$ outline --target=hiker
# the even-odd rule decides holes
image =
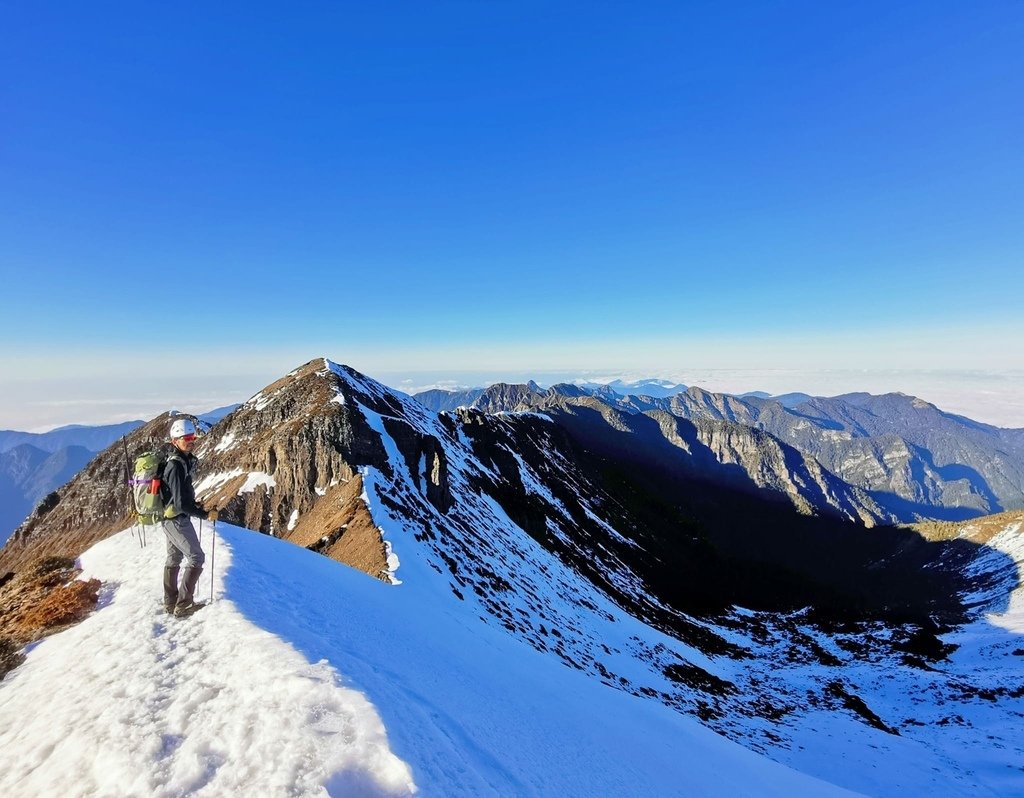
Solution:
[[[169,431],[170,444],[167,449],[167,457],[160,485],[160,493],[165,507],[162,527],[167,539],[167,552],[163,580],[165,611],[179,617],[190,615],[205,605],[194,600],[195,591],[202,569],[204,557],[191,516],[217,521],[217,510],[205,510],[196,503],[191,476],[197,458],[191,453],[197,437],[196,425],[189,418],[177,418],[171,423]],[[179,586],[179,571],[183,558],[186,563]]]

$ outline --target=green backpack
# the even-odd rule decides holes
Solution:
[[[130,482],[139,523],[146,525],[158,524],[164,519],[165,507],[160,491],[163,473],[167,461],[171,459],[182,459],[175,453],[166,458],[162,451],[149,451],[143,453],[136,458],[134,466],[134,475]]]

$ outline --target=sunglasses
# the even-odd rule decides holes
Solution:
[[[187,434],[180,437],[179,440],[186,442],[191,442],[197,439],[197,434]]]

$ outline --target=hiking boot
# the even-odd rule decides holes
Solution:
[[[173,613],[176,618],[188,617],[206,606],[206,604],[202,602],[192,602],[182,605],[181,603],[174,608]]]
[[[176,602],[177,606],[188,605],[193,603],[196,590],[200,576],[204,570],[200,567],[187,566],[183,571],[180,589],[179,588]]]
[[[165,613],[169,615],[174,615],[176,604],[165,604],[164,609]]]
[[[163,574],[163,587],[164,595],[163,600],[165,609],[169,608],[167,612],[172,612],[179,598],[178,591],[178,586],[179,566],[165,566]]]

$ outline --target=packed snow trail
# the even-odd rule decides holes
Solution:
[[[335,670],[325,663],[311,664],[290,646],[244,619],[234,602],[223,598],[189,619],[176,619],[163,614],[159,579],[164,555],[163,535],[151,533],[144,549],[126,532],[100,543],[81,557],[86,576],[104,580],[100,610],[78,626],[40,643],[0,687],[0,795],[30,796],[323,795],[325,788],[337,794],[404,796],[415,791],[409,768],[389,751],[385,731],[377,713],[361,693],[338,685]],[[223,573],[232,566],[230,546],[217,545],[214,589],[223,594]],[[206,571],[197,592],[199,599],[209,599],[210,579]],[[209,526],[204,537],[209,562]]]
[[[561,796],[697,794],[707,796],[831,796],[851,793],[782,766],[728,741],[670,709],[606,687],[469,616],[404,585],[394,587],[288,543],[222,524],[217,545],[216,604],[187,619],[171,619],[162,613],[160,579],[164,549],[159,536],[142,550],[126,531],[95,546],[81,557],[86,576],[104,580],[100,609],[80,624],[35,646],[25,663],[0,684],[0,794],[20,796],[310,796]]]

